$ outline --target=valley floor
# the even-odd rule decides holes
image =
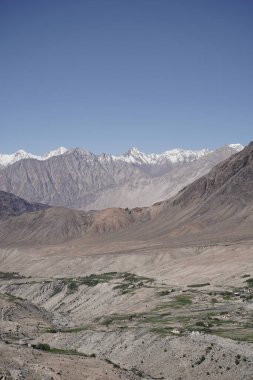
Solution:
[[[137,250],[132,245],[119,247],[117,252],[113,243],[102,251],[102,242],[100,247],[83,246],[83,255],[80,248],[68,254],[69,246],[45,248],[15,249],[2,249],[0,253],[0,377],[7,379],[139,379],[198,380],[209,379],[252,379],[253,367],[253,274],[252,245],[248,243],[203,247],[168,248],[159,246],[145,247],[140,244]]]

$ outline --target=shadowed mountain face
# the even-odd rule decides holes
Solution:
[[[104,155],[98,156],[80,149],[72,149],[60,155],[44,160],[40,160],[33,158],[22,159],[0,170],[0,190],[11,192],[32,202],[39,202],[61,207],[67,207],[87,210],[102,209],[112,207],[140,207],[149,206],[158,201],[164,200],[174,195],[182,188],[208,172],[213,166],[227,158],[243,147],[236,145],[222,147],[213,152],[208,151],[192,152],[177,150],[158,155],[146,155],[135,149],[122,156],[116,156]]]
[[[236,204],[241,206],[245,206],[252,202],[253,198],[253,142],[251,142],[244,150],[221,163],[215,167],[205,176],[194,182],[178,195],[174,202],[182,206],[186,206],[193,201],[206,200],[215,197],[215,202],[217,206],[221,200],[227,203]]]
[[[10,216],[20,215],[20,214],[32,212],[42,210],[50,207],[48,206],[43,204],[35,203],[30,203],[27,201],[13,194],[2,191],[0,191],[0,218],[4,218]]]
[[[176,196],[164,202],[152,206],[158,216],[146,224],[136,229],[136,235],[140,235],[145,234],[151,238],[160,237],[164,239],[181,239],[186,236],[207,236],[220,239],[224,236],[238,237],[253,236],[253,224],[253,143],[250,143],[244,150],[234,155],[215,167],[206,175],[197,180],[178,193]]]
[[[76,238],[87,236],[96,244],[96,236],[101,235],[109,241],[113,239],[117,241],[134,240],[151,241],[182,241],[189,238],[212,239],[221,240],[225,237],[240,237],[252,236],[253,218],[253,142],[242,151],[234,155],[215,167],[206,175],[195,181],[180,192],[174,197],[166,201],[157,203],[151,207],[128,209],[114,208],[96,212],[87,212],[57,208],[53,208],[35,213],[9,218],[0,224],[0,238],[3,244],[22,243],[37,243],[41,244],[56,243]]]

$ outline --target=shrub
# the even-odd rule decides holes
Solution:
[[[198,287],[204,287],[210,285],[210,283],[201,283],[199,284],[192,284],[187,286],[190,287],[195,288]]]
[[[34,347],[40,350],[46,351],[50,351],[51,349],[49,345],[50,344],[43,343],[39,343]]]
[[[56,283],[55,287],[54,285],[53,291],[51,295],[51,297],[52,297],[61,292],[62,290],[62,284],[60,283]]]
[[[198,361],[197,360],[196,364],[199,365],[204,361],[206,360],[204,359],[206,359],[204,355],[202,355]]]
[[[196,326],[206,327],[205,323],[201,321],[197,321],[196,324]]]
[[[72,293],[78,290],[78,286],[76,282],[72,281],[70,281],[67,286],[68,292],[68,293]]]
[[[247,283],[248,287],[253,287],[253,278],[250,278],[245,281]]]
[[[170,291],[166,290],[159,292],[158,294],[162,297],[170,294]]]

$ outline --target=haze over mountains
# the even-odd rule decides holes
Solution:
[[[181,189],[206,173],[217,164],[244,148],[239,144],[231,144],[213,151],[206,149],[195,151],[176,149],[159,154],[146,154],[134,148],[122,155],[117,156],[108,154],[96,155],[79,148],[70,149],[62,148],[57,149],[43,156],[37,156],[21,151],[13,155],[0,155],[0,190],[13,193],[30,201],[48,204],[55,206],[67,207],[88,210],[112,207],[126,207],[149,206],[156,202],[166,199],[174,195]]]

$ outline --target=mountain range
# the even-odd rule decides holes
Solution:
[[[234,238],[251,236],[253,221],[252,217],[253,203],[252,187],[253,183],[253,143],[250,143],[247,147],[214,167],[211,171],[183,189],[175,196],[167,200],[159,202],[150,207],[140,207],[131,209],[114,208],[93,212],[89,212],[59,208],[50,208],[31,213],[26,212],[19,216],[10,217],[0,223],[0,235],[2,243],[8,244],[12,242],[19,243],[54,243],[81,237],[117,233],[113,238],[119,241],[123,239],[152,241],[180,241],[184,238],[195,236],[194,238],[223,240],[229,237]]]
[[[179,149],[170,150],[160,154],[146,154],[135,148],[130,149],[127,153],[118,156],[105,154],[97,155],[79,148],[67,149],[62,147],[50,152],[43,156],[36,156],[21,150],[12,155],[0,155],[0,190],[13,193],[31,202],[44,203],[54,206],[67,207],[86,210],[96,210],[112,207],[132,208],[139,206],[149,206],[156,202],[164,200],[174,195],[181,189],[208,172],[217,164],[237,152],[242,150],[243,146],[239,144],[230,144],[213,151],[205,149],[195,151]]]

